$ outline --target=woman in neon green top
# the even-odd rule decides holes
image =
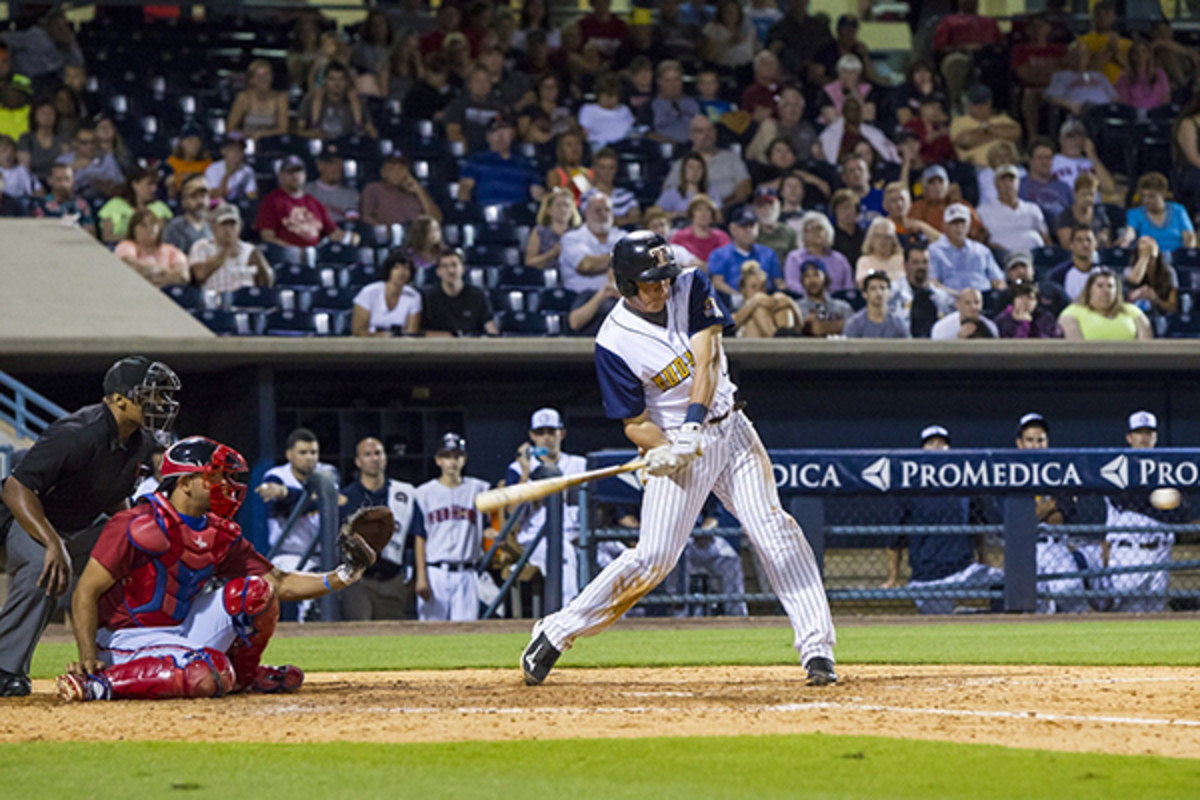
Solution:
[[[102,239],[105,243],[114,243],[126,238],[129,222],[135,211],[144,209],[152,211],[158,217],[165,220],[173,218],[173,214],[166,204],[156,199],[158,177],[156,172],[136,167],[129,171],[126,183],[119,195],[111,199],[102,206],[97,216],[100,220]]]
[[[1066,340],[1097,340],[1130,341],[1154,338],[1148,318],[1139,307],[1124,301],[1120,291],[1120,283],[1114,271],[1102,268],[1091,270],[1083,290],[1075,301],[1060,313],[1059,320]]]

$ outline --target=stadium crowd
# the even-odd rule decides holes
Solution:
[[[1074,19],[1053,1],[1044,12],[1013,19],[1007,35],[970,0],[945,17],[914,20],[913,50],[905,65],[863,44],[858,16],[809,15],[807,0],[635,5],[625,19],[612,12],[610,0],[592,0],[590,13],[560,20],[544,0],[442,2],[435,12],[418,0],[371,8],[362,24],[340,29],[313,9],[257,20],[154,19],[163,9],[105,10],[78,30],[57,10],[24,28],[0,32],[0,216],[68,217],[220,334],[593,335],[619,295],[606,267],[611,247],[635,226],[661,231],[681,263],[708,270],[745,337],[1046,338],[1129,340],[1200,334],[1192,297],[1200,288],[1200,259],[1192,218],[1200,197],[1200,54],[1163,21],[1119,20],[1111,0]]]

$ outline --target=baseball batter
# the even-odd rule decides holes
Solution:
[[[520,661],[527,685],[542,684],[561,653],[578,637],[598,634],[619,618],[671,571],[682,553],[710,490],[736,516],[757,548],[771,584],[794,627],[795,644],[812,686],[836,682],[833,659],[834,629],[816,561],[799,525],[781,507],[767,453],[755,430],[736,404],[720,337],[734,326],[703,271],[681,271],[662,236],[640,230],[615,245],[612,260],[617,286],[624,298],[612,311],[596,337],[595,360],[606,416],[623,420],[625,434],[646,455],[648,479],[643,497],[639,543],[616,559],[564,609],[538,622]]]
[[[474,506],[475,497],[490,487],[486,481],[463,475],[467,457],[465,438],[453,433],[446,433],[435,458],[441,473],[439,478],[427,482],[416,488],[417,505],[423,516],[424,531],[416,534],[414,544],[418,617],[422,620],[472,621],[479,617],[479,597],[475,568],[482,557],[482,537],[484,517]]]

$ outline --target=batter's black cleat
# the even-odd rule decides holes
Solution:
[[[540,631],[540,624],[534,627],[534,637],[523,653],[521,659],[521,665],[526,685],[531,686],[541,685],[562,653],[553,646],[547,636]]]
[[[0,669],[0,697],[23,697],[31,694],[31,683],[29,677],[21,674],[11,673]]]
[[[806,684],[810,686],[822,686],[831,685],[837,683],[837,677],[832,661],[823,657],[814,657],[806,664],[807,676]]]

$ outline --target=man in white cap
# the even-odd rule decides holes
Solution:
[[[935,164],[926,168],[922,174],[922,197],[912,203],[910,216],[930,226],[940,234],[945,233],[945,224],[944,215],[947,208],[954,203],[959,203],[965,206],[971,215],[971,223],[968,230],[968,235],[975,240],[982,240],[987,236],[983,225],[971,204],[961,199],[952,199],[950,191],[950,181],[947,171],[943,166]],[[930,242],[934,241],[939,237],[930,237]]]
[[[1051,168],[1053,178],[1065,184],[1068,188],[1073,186],[1078,175],[1086,173],[1095,174],[1099,181],[1101,193],[1111,194],[1116,191],[1112,176],[1097,155],[1095,145],[1082,122],[1076,119],[1069,119],[1062,124],[1059,134],[1059,152],[1053,156]]]
[[[1017,166],[1005,163],[996,169],[994,180],[997,196],[995,200],[981,203],[978,213],[990,235],[990,243],[1009,251],[1031,250],[1050,243],[1049,230],[1041,209],[1034,203],[1019,199],[1018,195],[1021,178]]]
[[[522,443],[513,462],[509,465],[506,476],[506,485],[514,485],[542,477],[539,470],[544,467],[563,475],[579,474],[587,470],[586,457],[561,452],[566,432],[560,411],[547,407],[536,410],[531,417],[528,442]],[[578,504],[568,499],[563,508],[563,588],[562,599],[565,604],[578,593],[578,561],[576,547],[579,529]],[[516,540],[523,548],[528,547],[545,524],[546,512],[544,505],[539,502],[530,504],[515,529]],[[546,570],[546,545],[544,539],[537,546],[529,562],[544,574]]]
[[[1152,487],[1130,487],[1115,495],[1106,498],[1106,526],[1110,528],[1143,528],[1137,532],[1111,532],[1106,535],[1103,547],[1105,564],[1109,567],[1130,567],[1169,563],[1175,534],[1165,526],[1188,521],[1185,502],[1172,509],[1159,508],[1152,504],[1150,498]],[[1154,613],[1167,611],[1168,572],[1117,573],[1109,578],[1114,595],[1111,611],[1129,613]],[[1129,416],[1126,442],[1131,449],[1153,449],[1157,443],[1157,417],[1151,412],[1140,409]]]
[[[189,262],[194,280],[204,288],[222,292],[253,286],[272,286],[274,282],[274,272],[260,250],[240,239],[242,224],[240,212],[236,205],[222,201],[211,214],[212,238],[204,238],[193,244],[188,254]]]
[[[945,236],[929,246],[930,272],[934,283],[942,287],[955,296],[963,289],[970,287],[982,291],[1007,288],[1004,276],[990,249],[984,245],[967,238],[971,215],[966,205],[955,203],[947,207],[944,214]]]

